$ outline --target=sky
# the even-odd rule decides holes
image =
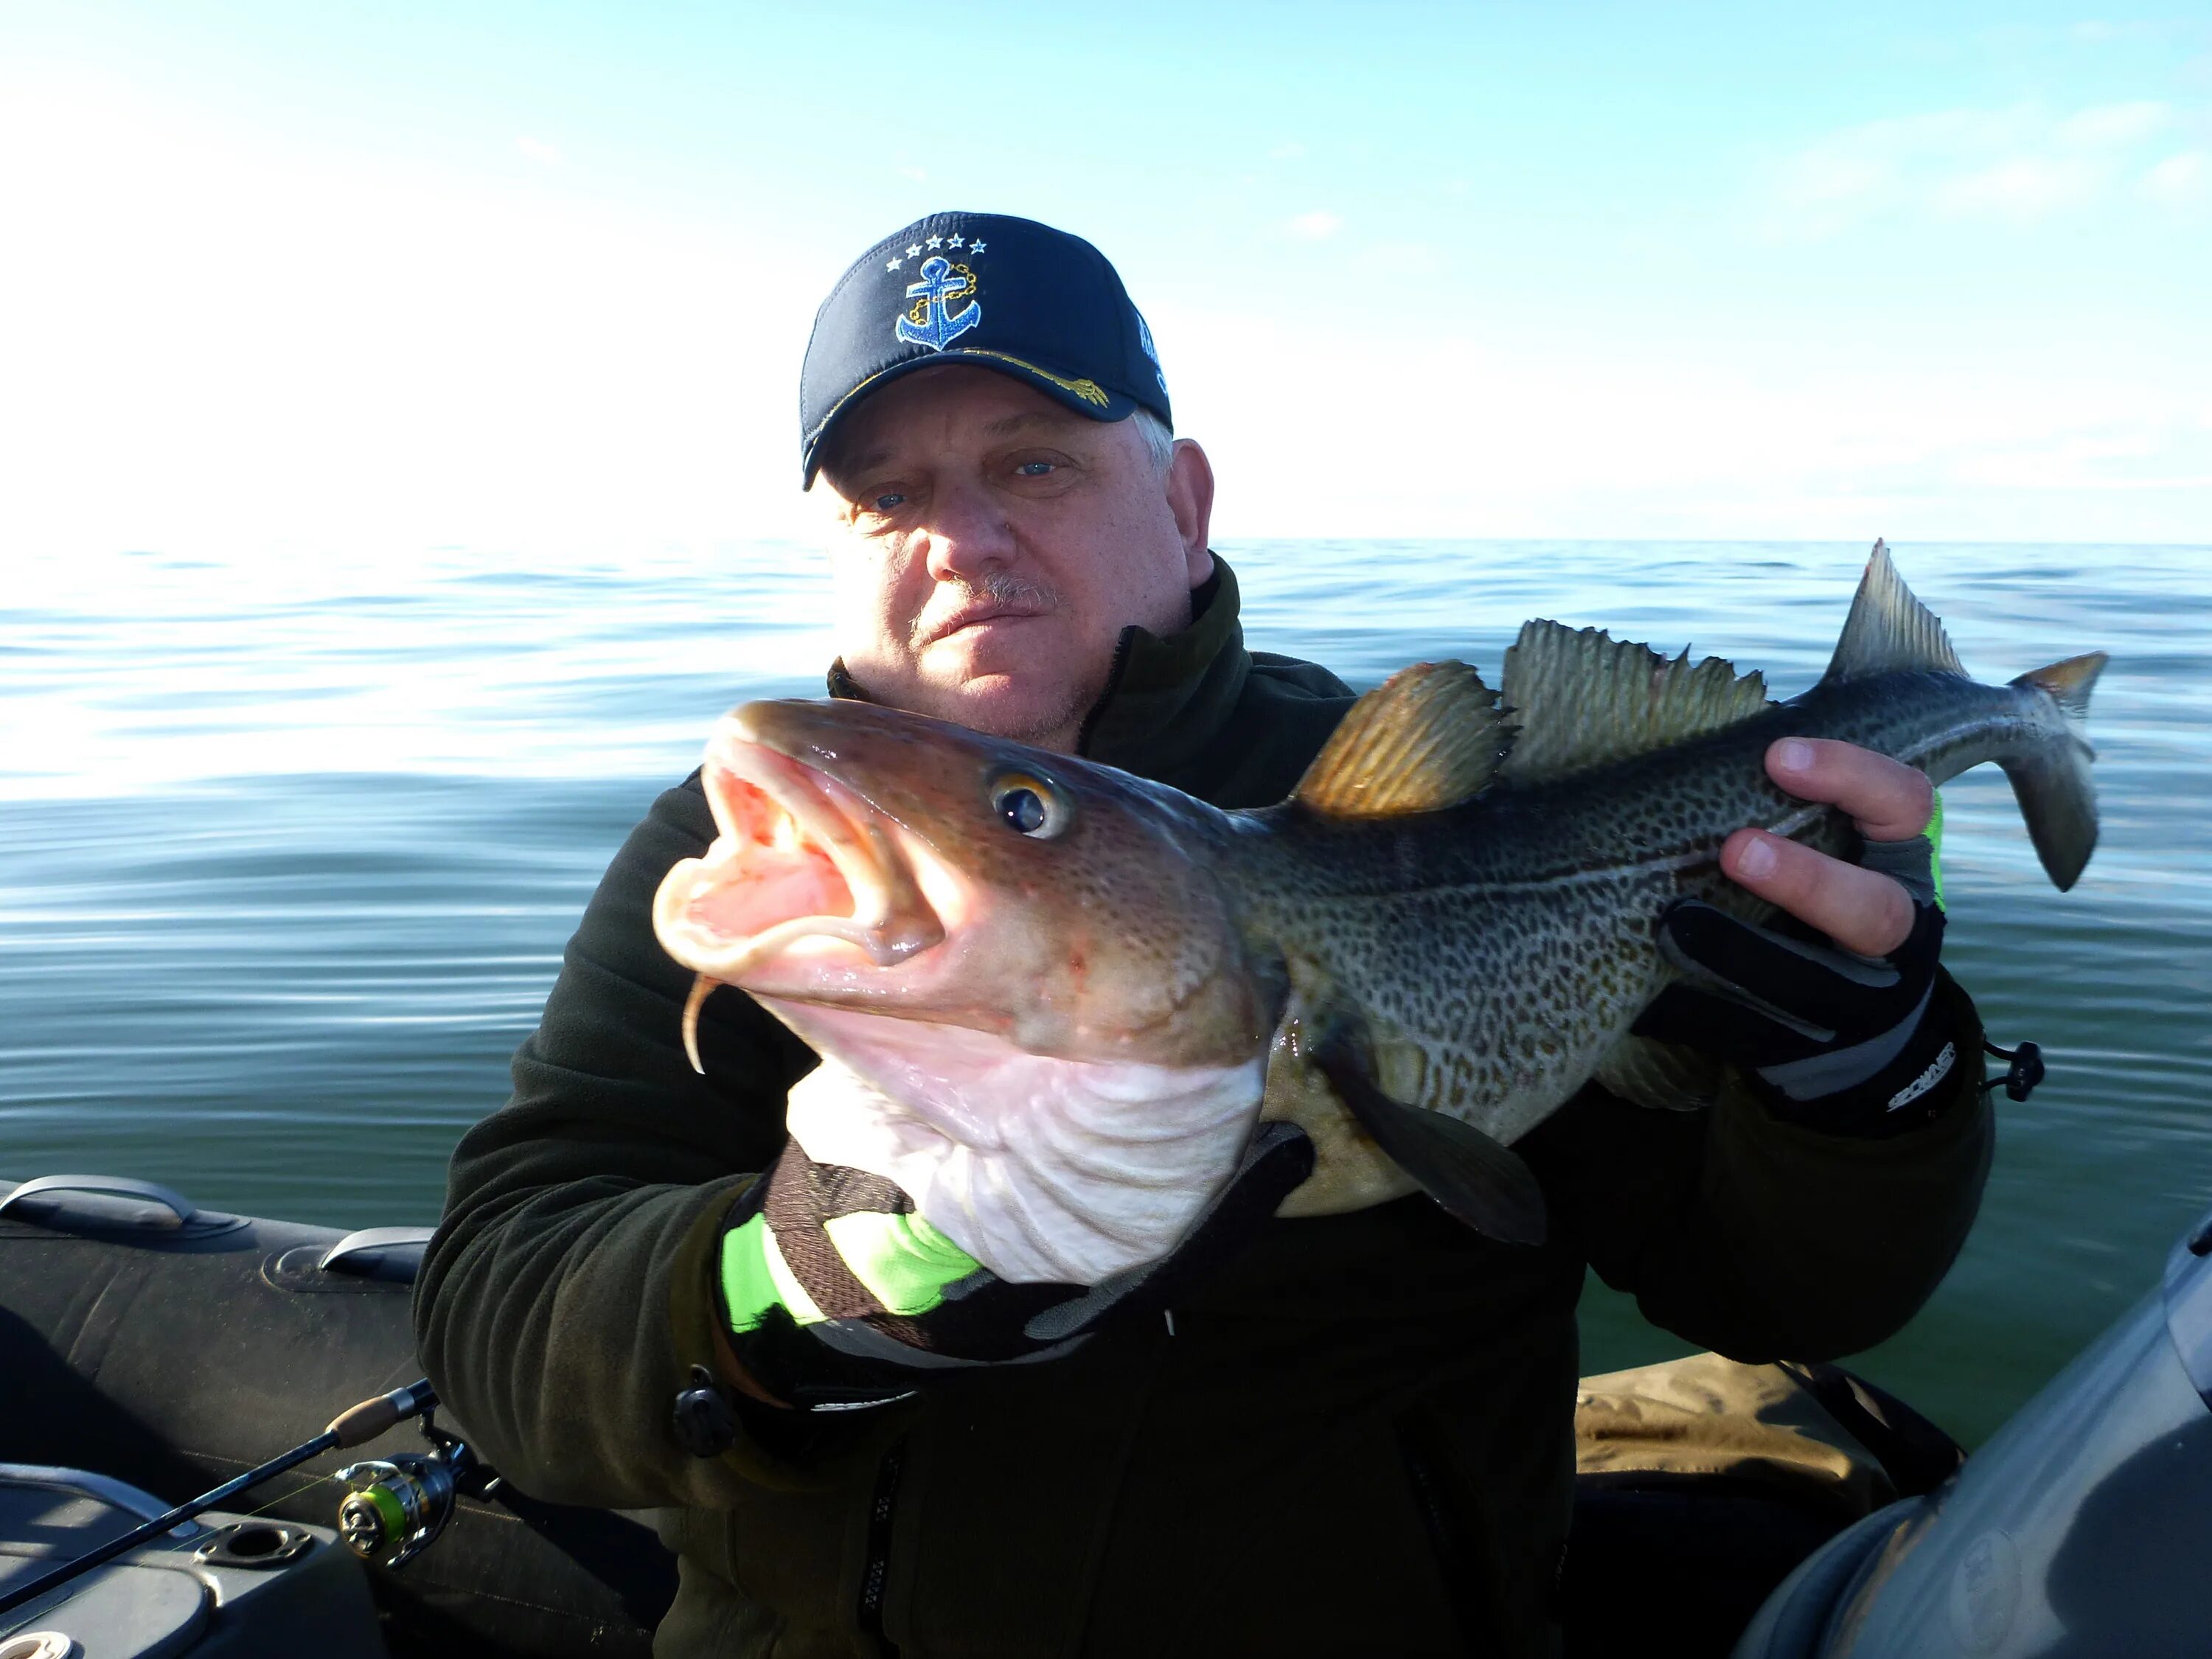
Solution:
[[[1218,543],[1261,537],[1642,537],[2212,543],[2212,8],[2100,15],[2068,5],[1195,4],[424,4],[0,2],[0,552],[708,543],[813,535],[820,511],[798,488],[796,376],[815,306],[850,259],[907,221],[942,208],[1025,214],[1085,235],[1112,258],[1154,328],[1182,432],[1214,458]]]

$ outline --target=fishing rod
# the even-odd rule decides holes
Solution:
[[[7,1593],[0,1595],[0,1614],[9,1613],[234,1497],[328,1450],[358,1446],[435,1406],[438,1399],[428,1379],[362,1401],[341,1413],[319,1435]]]

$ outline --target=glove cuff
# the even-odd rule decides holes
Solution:
[[[1954,1093],[1956,1075],[1970,1058],[1961,1053],[1955,1021],[1944,999],[1931,992],[1904,1027],[1901,1037],[1889,1034],[1859,1047],[1891,1048],[1892,1053],[1860,1054],[1857,1066],[1851,1065],[1852,1050],[1816,1055],[1807,1060],[1751,1072],[1749,1083],[1775,1117],[1830,1133],[1864,1139],[1886,1139],[1911,1132],[1931,1122]],[[1820,1090],[1824,1069],[1831,1079],[1856,1069],[1859,1076],[1839,1088]]]
[[[737,1198],[726,1217],[712,1266],[715,1307],[736,1358],[764,1389],[802,1410],[853,1409],[889,1402],[911,1393],[913,1378],[901,1370],[844,1354],[819,1340],[834,1321],[888,1319],[904,1322],[940,1305],[946,1286],[976,1273],[976,1263],[915,1213],[880,1205],[871,1179],[842,1182],[842,1188],[869,1187],[866,1194],[836,1190],[840,1177],[861,1174],[808,1164],[797,1176],[807,1188],[804,1212],[786,1218],[800,1224],[776,1227],[779,1212],[793,1209],[790,1177],[772,1170]]]
[[[732,1335],[742,1335],[760,1327],[770,1310],[781,1307],[801,1328],[839,1318],[913,1317],[941,1305],[948,1287],[977,1273],[978,1263],[916,1212],[860,1209],[827,1218],[797,1234],[799,1259],[794,1263],[769,1210],[747,1209],[741,1200],[722,1236],[717,1261],[722,1311]]]
[[[900,1398],[954,1370],[1054,1357],[1080,1339],[1078,1332],[1033,1333],[1030,1324],[1042,1313],[1085,1292],[1079,1285],[1000,1282],[915,1211],[911,1197],[884,1177],[847,1167],[817,1164],[788,1146],[775,1168],[732,1204],[717,1247],[713,1274],[717,1309],[738,1363],[776,1398],[808,1411],[854,1410]]]

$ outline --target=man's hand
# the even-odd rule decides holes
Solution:
[[[770,1403],[816,1410],[848,1409],[906,1396],[928,1379],[963,1367],[1048,1359],[1069,1352],[1105,1319],[1165,1310],[1190,1285],[1243,1246],[1314,1167],[1311,1142],[1292,1125],[1260,1123],[1237,1170],[1174,1251],[1093,1285],[1007,1282],[989,1273],[922,1218],[906,1193],[881,1176],[812,1161],[795,1142],[787,1142],[775,1165],[741,1196],[728,1217],[716,1266],[716,1284],[739,1388]]]
[[[1760,830],[1745,829],[1729,837],[1720,856],[1723,873],[1845,949],[1869,957],[1887,957],[1905,941],[1914,922],[1915,902],[1897,880],[1874,869],[1841,860]],[[1869,842],[1904,842],[1924,834],[1931,820],[1935,794],[1925,774],[1900,762],[1845,742],[1791,737],[1771,744],[1765,757],[1766,772],[1778,786],[1796,798],[1834,806],[1850,817],[1862,836]]]
[[[1751,927],[1698,900],[1677,900],[1659,918],[1657,944],[1682,975],[1635,1024],[1636,1033],[1691,1047],[1744,1067],[1778,1115],[1841,1133],[1888,1134],[1925,1121],[1959,1060],[1948,1016],[1932,995],[1944,921],[1936,887],[1933,846],[1924,832],[1933,816],[1934,793],[1923,773],[1886,757],[1839,741],[1787,738],[1773,744],[1765,758],[1770,775],[1792,795],[1833,805],[1851,817],[1864,842],[1859,864],[1835,859],[1757,829],[1736,832],[1723,848],[1723,872],[1786,913],[1775,928]]]

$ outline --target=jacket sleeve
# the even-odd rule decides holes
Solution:
[[[1692,1341],[1739,1360],[1826,1359],[1868,1348],[1896,1333],[1932,1294],[1963,1243],[1978,1206],[1994,1146],[1993,1115],[1982,1085],[1981,1025],[1971,1001],[1945,975],[1939,983],[1954,1016],[1959,1058],[1942,1105],[1928,1125],[1888,1139],[1830,1135],[1778,1120],[1735,1078],[1710,1113],[1670,1113],[1631,1105],[1593,1087],[1520,1143],[1546,1187],[1557,1225],[1611,1286],[1634,1293],[1647,1318]]]
[[[696,776],[661,796],[611,863],[570,943],[539,1026],[514,1056],[513,1099],[463,1137],[452,1160],[445,1216],[426,1254],[413,1307],[419,1352],[434,1385],[492,1462],[521,1489],[546,1499],[613,1506],[727,1503],[730,1481],[769,1474],[746,1452],[702,1461],[679,1449],[671,1434],[672,1405],[694,1364],[713,1364],[709,1261],[720,1218],[752,1172],[766,1168],[782,1143],[787,1091],[813,1064],[813,1054],[743,994],[723,988],[706,1001],[699,1034],[708,1076],[695,1074],[682,1048],[679,1019],[693,976],[661,951],[650,926],[650,900],[675,861],[702,853],[714,831]]]

